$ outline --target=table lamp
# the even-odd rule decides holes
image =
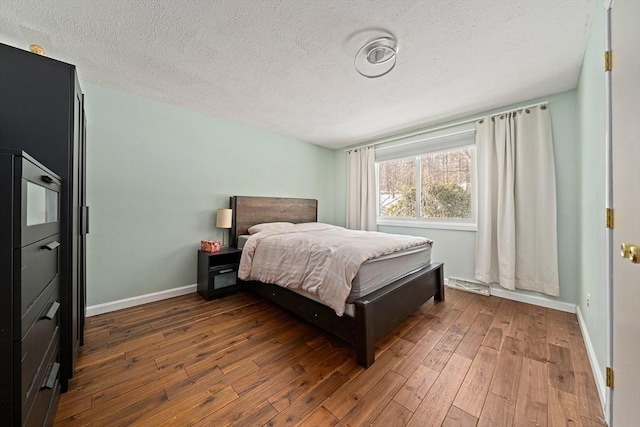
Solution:
[[[232,209],[217,209],[216,226],[217,228],[226,229],[230,229],[232,226]],[[226,246],[224,242],[225,231],[223,229],[223,245],[221,246]]]

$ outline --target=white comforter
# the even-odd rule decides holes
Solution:
[[[432,241],[426,238],[365,231],[357,231],[320,223],[304,223],[291,228],[266,231],[262,231],[251,236],[244,245],[238,275],[241,280],[254,280],[296,289],[302,289],[317,296],[324,304],[334,309],[337,315],[342,316],[347,298],[351,289],[351,283],[362,263],[367,260],[407,248],[426,244],[431,245]]]

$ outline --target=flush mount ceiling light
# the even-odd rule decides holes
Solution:
[[[368,78],[374,78],[382,76],[390,72],[395,67],[398,48],[397,41],[391,37],[380,37],[365,44],[357,53],[355,57],[354,64],[357,71],[362,75]]]

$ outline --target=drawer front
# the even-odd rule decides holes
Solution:
[[[32,304],[23,315],[20,324],[15,326],[21,328],[15,331],[14,336],[17,337],[23,338],[32,325],[41,318],[43,310],[44,310],[51,306],[51,299],[54,292],[55,292],[57,296],[60,288],[60,275],[57,275],[47,286],[43,292],[38,295]],[[60,302],[59,298],[57,301]]]
[[[51,296],[43,308],[38,317],[33,324],[28,330],[22,341],[21,357],[22,363],[22,387],[23,393],[28,391],[32,388],[35,377],[53,338],[58,335],[59,321],[59,312],[60,304],[59,295],[57,289]]]
[[[56,332],[56,338],[52,342],[46,357],[43,361],[39,370],[32,388],[27,395],[23,396],[22,407],[22,417],[23,425],[28,426],[40,426],[47,415],[51,413],[50,406],[57,404],[58,398],[60,391],[60,369],[59,346],[59,336]]]
[[[21,313],[25,313],[45,288],[60,272],[60,246],[61,236],[58,234],[38,241],[21,249],[21,280],[22,284],[21,289]]]
[[[60,233],[61,196],[61,182],[58,177],[32,163],[26,158],[21,159],[22,165],[21,195],[22,201],[20,224],[21,224],[21,247],[52,235]]]

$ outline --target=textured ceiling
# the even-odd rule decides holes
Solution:
[[[26,50],[31,42],[42,45],[50,57],[75,64],[82,79],[331,148],[336,148],[562,91],[576,88],[595,0],[418,0],[278,0],[138,0],[1,0],[0,5],[0,41]],[[360,47],[376,35],[394,34],[400,44],[396,68],[387,75],[376,79],[363,78],[353,67],[354,56]]]

